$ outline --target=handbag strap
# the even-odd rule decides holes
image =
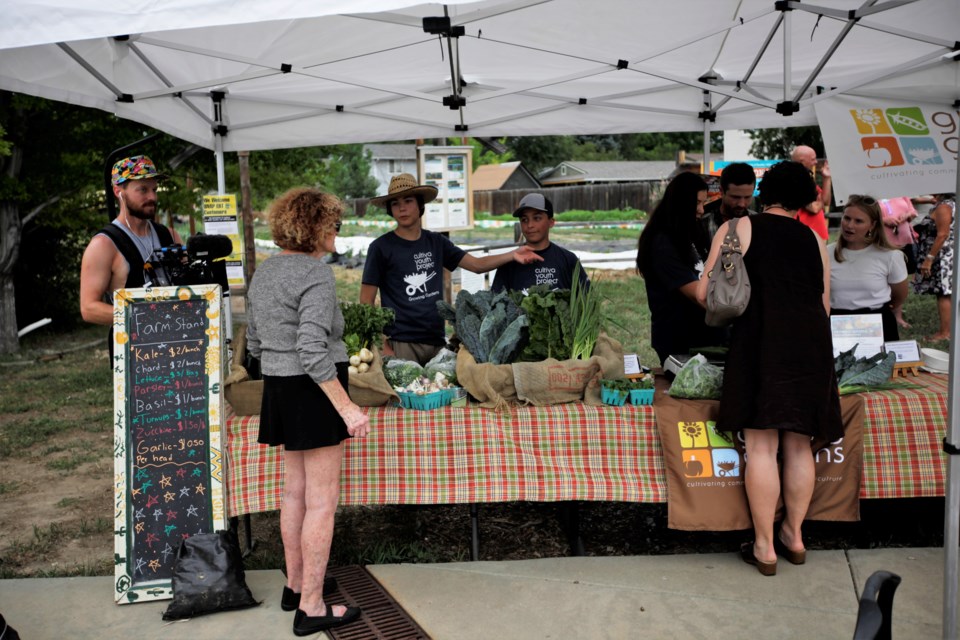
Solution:
[[[721,257],[726,257],[733,253],[742,253],[739,236],[736,229],[739,218],[734,217],[729,222],[728,229],[725,236],[724,241],[721,245]]]

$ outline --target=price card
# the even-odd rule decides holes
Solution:
[[[639,359],[637,354],[626,354],[623,356],[624,364],[624,369],[625,377],[630,378],[638,378],[644,375],[640,365]]]

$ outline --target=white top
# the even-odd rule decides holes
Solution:
[[[901,251],[885,249],[872,245],[864,249],[854,250],[847,248],[842,250],[844,261],[838,263],[834,255],[836,243],[832,243],[826,247],[830,260],[831,291],[830,296],[831,308],[849,310],[869,308],[875,310],[891,300],[890,285],[905,281],[908,277],[905,256]]]

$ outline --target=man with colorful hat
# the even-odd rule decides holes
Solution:
[[[396,221],[398,227],[376,239],[369,247],[362,277],[360,302],[373,305],[379,291],[382,307],[394,309],[395,322],[386,329],[383,353],[424,364],[440,351],[446,341],[443,321],[438,314],[436,302],[443,299],[443,268],[453,272],[459,266],[475,273],[485,273],[514,261],[524,264],[543,260],[527,245],[506,253],[482,257],[472,255],[457,247],[445,236],[422,228],[421,220],[427,203],[437,198],[438,189],[430,185],[419,185],[411,174],[393,175],[386,195],[371,199],[370,204],[384,207]]]
[[[546,285],[553,289],[570,289],[572,285],[573,273],[579,260],[574,253],[550,241],[549,234],[555,223],[553,203],[541,193],[531,193],[523,197],[513,215],[519,219],[522,233],[526,241],[526,245],[542,258],[542,262],[531,264],[508,263],[497,270],[491,289],[496,292],[502,290],[521,291],[537,285]],[[580,268],[579,277],[581,286],[589,286],[589,281],[584,270]]]
[[[158,181],[164,178],[150,158],[143,154],[122,159],[115,163],[112,170],[112,190],[119,203],[119,215],[92,238],[83,254],[80,281],[80,306],[83,319],[94,324],[113,325],[112,293],[117,289],[142,287],[158,283],[158,274],[150,260],[155,251],[163,247],[182,243],[177,232],[156,222]]]

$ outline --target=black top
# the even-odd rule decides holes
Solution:
[[[457,247],[445,236],[428,230],[421,230],[421,236],[415,241],[405,240],[392,231],[379,237],[370,244],[363,272],[362,283],[378,287],[382,306],[395,310],[395,322],[384,330],[390,340],[437,345],[445,344],[444,323],[437,311],[436,302],[443,299],[443,267],[453,272],[465,255],[465,251]]]
[[[744,314],[733,322],[717,428],[728,432],[745,428],[786,430],[834,440],[843,436],[843,431],[835,373],[830,322],[823,305],[823,268],[818,239],[810,229],[794,219],[770,214],[751,216],[752,237],[743,259],[751,284],[751,298]]]
[[[572,285],[572,275],[578,259],[574,253],[551,242],[546,248],[535,252],[544,259],[543,261],[524,265],[514,261],[506,264],[497,269],[491,290],[495,292],[505,289],[513,291],[524,290],[532,286],[547,284],[553,289],[570,289]],[[580,284],[585,286],[589,283],[585,272],[581,267],[580,276]]]
[[[662,363],[671,354],[688,354],[691,348],[721,345],[725,338],[725,330],[706,326],[704,322],[705,310],[681,292],[680,287],[698,281],[704,265],[704,258],[692,244],[687,252],[682,252],[664,235],[660,234],[653,238],[651,245],[653,259],[643,275],[651,317],[651,343]]]

